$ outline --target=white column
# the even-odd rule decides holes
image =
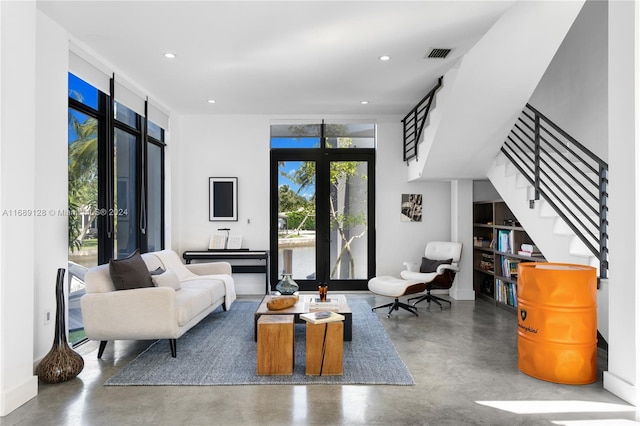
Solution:
[[[473,273],[472,269],[473,261],[473,230],[472,226],[473,220],[473,181],[469,179],[467,180],[456,180],[451,182],[451,241],[462,242],[462,253],[459,266],[461,270],[457,274],[453,285],[449,293],[451,297],[457,300],[475,300],[475,293],[473,289]]]
[[[38,379],[33,373],[34,345],[33,341],[34,319],[34,217],[28,215],[28,211],[33,211],[35,192],[34,186],[36,173],[41,176],[42,171],[35,170],[35,123],[36,15],[35,2],[0,2],[0,106],[0,416],[4,416],[37,395]]]
[[[608,371],[604,372],[603,382],[606,389],[628,402],[637,406],[640,402],[638,361],[639,357],[638,347],[640,328],[637,315],[639,306],[638,281],[640,264],[638,232],[639,228],[640,154],[638,149],[640,131],[637,117],[640,112],[639,77],[639,7],[638,2],[609,1],[609,26],[608,108],[609,124],[609,264],[610,276],[607,284],[609,292],[609,310]]]

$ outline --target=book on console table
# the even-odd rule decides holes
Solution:
[[[316,312],[300,314],[300,318],[304,320],[313,324],[319,324],[331,322],[342,321],[346,318],[342,315],[331,311],[320,311]]]

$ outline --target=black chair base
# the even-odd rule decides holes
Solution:
[[[440,302],[444,302],[449,303],[450,306],[452,302],[448,300],[432,295],[429,293],[426,294],[421,296],[408,299],[409,303],[412,300],[419,299],[411,305],[415,309],[416,304],[420,303],[422,301],[427,300],[429,304],[432,301],[441,307],[439,308],[442,309],[444,308]]]
[[[391,314],[394,310],[398,310],[401,308],[410,312],[417,316],[418,316],[417,309],[413,306],[400,302],[398,298],[395,298],[394,302],[382,305],[372,308],[372,312],[373,311],[380,308],[390,307],[386,317],[390,318]]]

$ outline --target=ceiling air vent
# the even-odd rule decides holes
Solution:
[[[452,50],[453,49],[443,48],[431,48],[425,56],[425,58],[434,58],[443,59],[447,57]]]

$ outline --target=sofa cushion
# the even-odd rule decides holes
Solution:
[[[164,270],[172,269],[176,273],[178,277],[181,282],[187,280],[187,279],[196,277],[196,275],[187,269],[180,259],[176,252],[169,249],[148,253],[155,257],[160,261],[163,266]]]
[[[165,267],[158,257],[154,255],[154,252],[147,252],[149,253],[140,254],[147,267],[148,271],[154,271],[160,269],[164,271],[169,268]]]
[[[429,259],[423,256],[420,268],[420,272],[427,273],[436,272],[439,265],[444,264],[451,264],[454,259],[438,260]]]
[[[170,269],[160,274],[154,275],[151,276],[153,283],[158,287],[169,287],[175,290],[179,290],[181,287],[180,282],[177,275],[173,270]]]
[[[225,297],[225,287],[224,283],[221,279],[208,276],[203,276],[198,279],[189,280],[181,282],[181,287],[185,289],[190,288],[207,289],[212,299],[212,303],[213,303],[220,299]]]
[[[138,248],[129,257],[122,259],[112,259],[109,263],[109,269],[112,281],[116,290],[125,290],[138,288],[153,287],[153,283],[148,269],[141,257]]]
[[[165,270],[160,267],[155,268],[157,269],[151,270],[149,271],[151,276],[153,277],[155,275],[160,275],[166,272]],[[144,258],[143,259],[144,261]]]
[[[181,327],[185,325],[199,314],[209,308],[212,303],[211,297],[207,289],[188,288],[184,288],[175,292],[176,298],[176,305],[178,324]]]
[[[116,291],[109,271],[109,264],[102,264],[88,270],[85,275],[84,279],[86,287],[85,288],[86,293],[106,293]]]

